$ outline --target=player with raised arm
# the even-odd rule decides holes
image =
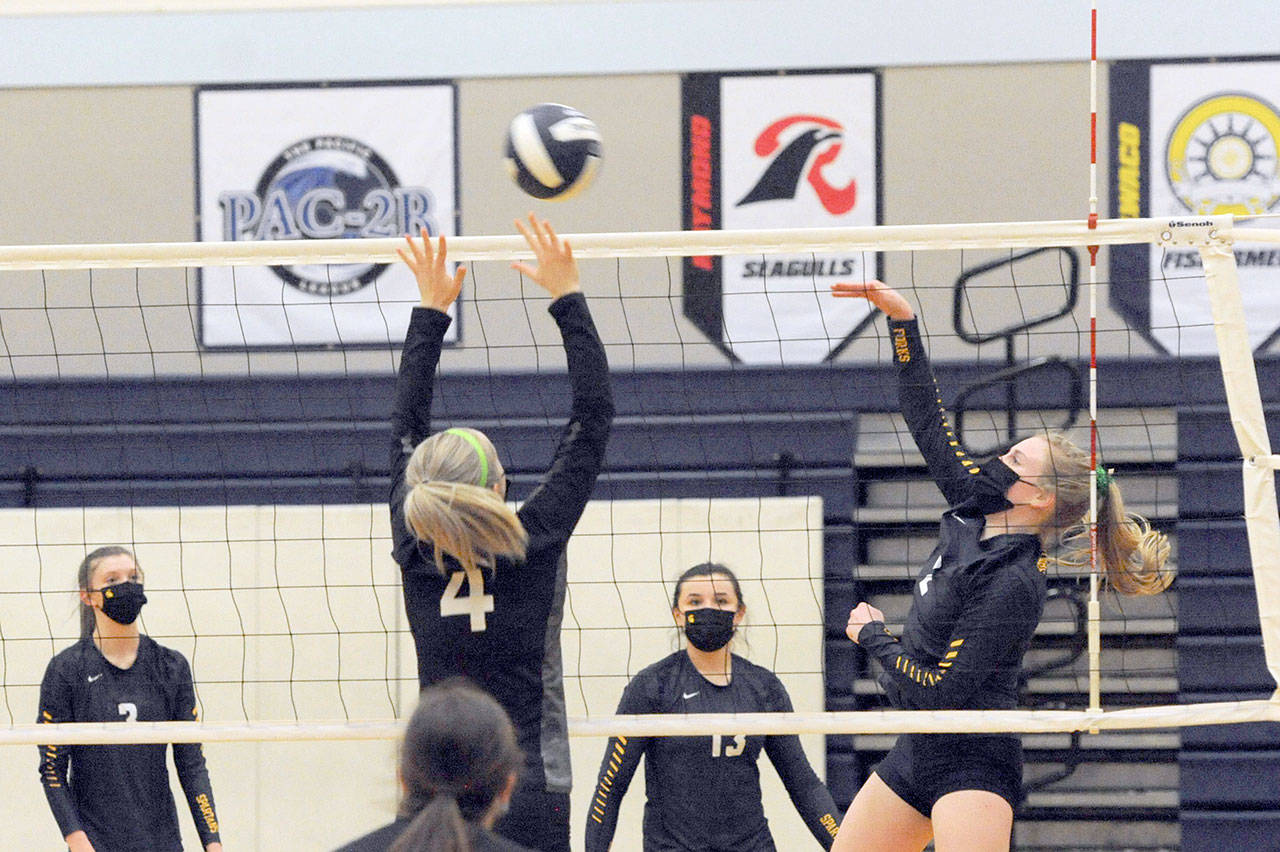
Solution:
[[[80,564],[81,639],[51,659],[41,683],[38,723],[195,721],[198,715],[190,666],[180,652],[161,646],[140,631],[136,620],[145,601],[141,570],[131,552],[124,547],[108,546],[91,551]],[[53,815],[70,852],[109,852],[128,849],[137,852],[174,852],[183,848],[166,760],[167,744],[40,745],[40,778]],[[201,744],[173,743],[174,763],[205,852],[221,852],[217,815]]]
[[[571,411],[545,478],[516,512],[505,503],[506,477],[492,442],[479,430],[458,427],[430,434],[434,376],[450,319],[446,312],[460,293],[466,269],[447,272],[445,238],[434,248],[425,230],[399,254],[417,278],[422,304],[413,309],[398,375],[393,416],[390,506],[395,559],[402,569],[404,595],[422,687],[456,675],[468,677],[495,697],[510,716],[527,759],[508,814],[495,826],[499,834],[544,852],[569,849],[570,768],[559,634],[566,586],[565,547],[591,495],[602,462],[614,410],[605,352],[580,289],[578,269],[570,245],[531,213],[527,224],[515,223],[535,254],[537,265],[512,264],[551,295],[550,311],[563,337],[572,394]]]
[[[1040,619],[1046,595],[1045,571],[1050,557],[1075,564],[1088,559],[1088,525],[1084,523],[1092,490],[1097,490],[1099,555],[1108,584],[1124,594],[1159,593],[1171,580],[1163,568],[1170,549],[1166,538],[1140,517],[1126,512],[1118,486],[1104,468],[1093,469],[1088,455],[1057,433],[1037,434],[1016,443],[1000,457],[978,462],[968,457],[952,430],[909,303],[881,281],[833,284],[834,297],[867,299],[887,315],[899,382],[899,406],[931,475],[951,508],[942,516],[940,540],[918,577],[901,638],[889,634],[880,611],[863,601],[850,612],[846,633],[882,665],[880,684],[895,709],[1009,709],[1016,706],[1022,661]],[[834,849],[864,852],[918,852],[932,839],[938,852],[1009,849],[1014,811],[1022,793],[1022,748],[1017,734],[903,734],[859,791],[841,826]]]
[[[769,756],[798,812],[821,847],[830,848],[838,827],[838,815],[830,793],[814,773],[796,735],[745,735],[728,732],[722,735],[687,737],[610,737],[586,821],[586,852],[606,852],[614,836],[620,805],[641,758],[645,758],[646,800],[643,827],[644,850],[689,850],[699,852],[771,852],[776,848],[764,813],[757,762],[762,750]],[[729,568],[716,563],[704,563],[688,569],[676,582],[671,614],[688,639],[687,647],[640,671],[626,687],[617,714],[771,712],[791,712],[793,708],[785,688],[774,673],[731,653],[732,639],[746,612],[738,580]],[[788,838],[783,849],[797,849],[795,838]]]

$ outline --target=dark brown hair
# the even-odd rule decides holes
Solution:
[[[391,846],[389,852],[471,852],[468,824],[479,824],[524,762],[513,727],[504,709],[488,694],[463,678],[452,678],[423,689],[417,707],[407,725],[400,756],[400,776],[406,791],[398,812],[400,817],[412,817],[412,821]]]
[[[727,577],[730,581],[738,601],[739,608],[745,606],[739,581],[734,572],[723,564],[705,561],[688,569],[679,576],[676,581],[672,601],[672,608],[677,610],[682,587],[686,581],[697,577],[721,574]]]

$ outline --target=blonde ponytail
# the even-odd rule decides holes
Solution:
[[[415,450],[406,469],[406,481],[410,487],[404,501],[405,522],[418,540],[431,543],[437,568],[444,572],[444,553],[452,556],[469,572],[481,565],[492,565],[494,557],[503,556],[522,561],[527,549],[527,535],[517,515],[490,486],[504,476],[492,444],[483,433],[473,429],[450,429],[427,438]]]
[[[1172,575],[1164,569],[1170,550],[1170,544],[1165,534],[1153,529],[1145,517],[1132,513],[1126,513],[1122,496],[1117,484],[1112,480],[1100,497],[1098,508],[1098,545],[1100,561],[1105,565],[1107,583],[1120,593],[1133,595],[1156,594],[1168,587],[1172,580]]]
[[[1078,567],[1090,563],[1090,542],[1088,516],[1091,489],[1097,491],[1097,522],[1098,556],[1107,584],[1121,594],[1138,595],[1159,593],[1169,586],[1173,576],[1164,568],[1171,550],[1167,535],[1152,528],[1148,520],[1138,514],[1126,512],[1120,488],[1108,471],[1090,468],[1089,455],[1058,433],[1048,433],[1051,469],[1047,480],[1056,497],[1055,512],[1050,525],[1058,546],[1057,563]]]

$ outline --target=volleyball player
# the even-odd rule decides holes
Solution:
[[[763,811],[757,761],[763,749],[769,756],[795,806],[822,848],[830,848],[838,827],[837,811],[830,793],[814,773],[796,735],[744,735],[727,732],[721,735],[690,737],[611,737],[607,745],[586,823],[586,852],[603,852],[611,846],[622,798],[642,757],[646,760],[646,800],[643,824],[644,850],[690,850],[694,852],[770,852],[776,848]],[[746,612],[738,580],[731,570],[720,564],[704,563],[686,570],[676,582],[671,614],[687,638],[687,647],[642,670],[626,687],[617,714],[772,712],[792,712],[789,695],[775,674],[731,652],[732,639]],[[787,838],[785,849],[796,849],[794,838]]]
[[[881,686],[896,709],[1008,709],[1016,706],[1021,663],[1040,618],[1046,594],[1047,549],[1063,562],[1077,562],[1083,533],[1086,560],[1088,527],[1082,523],[1094,489],[1098,498],[1098,549],[1109,584],[1122,593],[1157,593],[1170,583],[1163,567],[1169,551],[1168,540],[1139,517],[1126,513],[1118,486],[1103,468],[1093,469],[1088,455],[1056,433],[1038,434],[1018,442],[1000,457],[977,463],[959,448],[926,356],[911,306],[901,295],[879,281],[833,284],[834,297],[866,298],[887,315],[898,374],[900,409],[933,477],[951,507],[943,516],[939,543],[918,577],[902,637],[891,636],[878,609],[861,602],[850,612],[846,634],[882,665]],[[1009,849],[1014,809],[1021,798],[1022,750],[1017,735],[904,734],[863,785],[844,819],[834,849],[864,852],[917,852],[932,839],[938,852]]]
[[[503,709],[492,697],[460,677],[425,688],[408,723],[400,751],[399,777],[404,793],[395,821],[342,847],[338,852],[411,852],[428,849],[438,852],[529,852],[528,848],[493,834],[490,828],[509,804],[523,760],[511,722]]]
[[[479,430],[455,428],[431,434],[430,419],[434,377],[449,319],[446,311],[459,294],[466,270],[447,273],[445,239],[434,249],[425,231],[399,253],[418,280],[422,303],[412,313],[399,372],[393,416],[391,515],[395,557],[402,570],[404,596],[422,687],[455,675],[467,676],[492,694],[510,715],[527,761],[508,813],[497,825],[498,833],[527,846],[550,852],[568,849],[570,769],[559,637],[566,584],[565,546],[591,494],[600,469],[614,411],[605,353],[581,291],[572,248],[546,223],[530,214],[528,224],[515,223],[535,254],[537,265],[512,264],[552,295],[550,311],[563,337],[572,394],[571,412],[545,478],[516,513],[504,503],[507,481],[492,442]]]
[[[112,545],[91,551],[81,563],[78,575],[81,605],[81,639],[52,658],[41,682],[38,723],[192,721],[198,717],[191,671],[183,654],[160,645],[140,632],[136,620],[145,601],[141,570],[130,550]],[[176,809],[170,786],[165,744],[40,746],[40,778],[53,815],[70,852],[126,850],[133,852],[171,852],[182,849]],[[174,762],[203,846],[209,852],[222,850],[212,792],[200,743],[173,743]]]

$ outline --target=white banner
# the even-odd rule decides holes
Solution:
[[[455,235],[457,170],[454,87],[450,83],[353,86],[242,88],[202,88],[196,94],[199,239],[209,241],[390,237],[427,228],[431,234]],[[216,348],[388,345],[403,340],[411,306],[419,301],[416,284],[403,264],[301,264],[285,267],[225,267],[200,270],[201,345]],[[447,340],[457,340],[456,322]]]
[[[1230,213],[1242,218],[1280,211],[1280,112],[1280,61],[1260,62],[1205,62],[1152,64],[1150,82],[1150,155],[1148,159],[1149,216],[1179,218]],[[1163,253],[1153,250],[1150,255],[1150,334],[1169,351],[1180,356],[1216,354],[1217,350],[1209,301],[1197,248],[1172,248]],[[1239,243],[1234,246],[1251,348],[1260,346],[1280,329],[1280,251],[1273,246]]]
[[[757,228],[859,226],[878,224],[877,77],[869,72],[721,77],[720,123],[721,226],[725,230]],[[830,282],[875,277],[877,267],[875,254],[851,252],[836,254],[779,256],[730,256],[723,259],[723,323],[726,345],[746,363],[815,363],[830,357],[870,312],[863,300],[836,300],[827,295]]]

